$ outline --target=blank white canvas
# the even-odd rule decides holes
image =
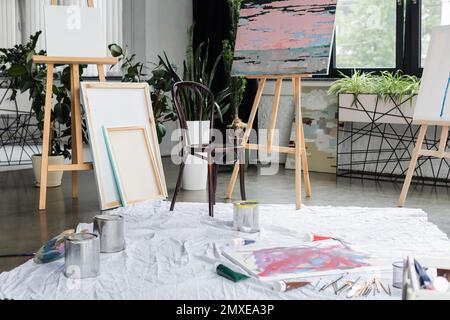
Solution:
[[[97,182],[100,200],[101,210],[107,210],[121,206],[121,199],[116,184],[103,133],[103,127],[108,128],[114,127],[137,126],[144,127],[149,135],[149,140],[157,162],[163,190],[167,197],[167,190],[157,138],[156,127],[149,122],[153,115],[148,112],[153,113],[151,105],[147,105],[145,94],[149,89],[147,84],[142,84],[143,88],[136,88],[135,84],[120,83],[116,84],[121,88],[106,88],[112,83],[82,82],[81,86],[88,127],[89,137],[91,147],[94,161],[94,171]],[[90,87],[91,84],[96,87]]]
[[[47,56],[68,57],[105,57],[107,54],[107,48],[102,19],[102,13],[100,9],[74,6],[45,6],[45,24],[47,51]]]
[[[155,199],[161,199],[165,196],[161,192],[158,185],[158,168],[153,166],[153,161],[151,158],[151,150],[147,141],[147,132],[142,128],[121,130],[120,128],[115,128],[118,130],[107,130],[109,139],[111,155],[111,159],[115,168],[117,179],[125,201],[125,205]]]
[[[435,27],[432,32],[432,36],[425,65],[414,116],[415,121],[450,122],[450,25]]]

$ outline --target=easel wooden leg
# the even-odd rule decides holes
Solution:
[[[412,158],[409,166],[400,197],[398,204],[399,207],[403,207],[407,196],[412,179],[417,163],[424,140],[428,126],[423,124],[420,129],[416,145],[412,155]]]
[[[304,131],[303,119],[302,116],[300,120],[301,138],[302,142],[301,145],[303,146],[301,151],[302,155],[301,157],[302,161],[303,173],[304,178],[306,195],[308,198],[312,197],[312,193],[309,172],[309,167],[306,146]],[[295,83],[295,78],[293,78],[292,81],[293,95],[295,100],[298,91],[300,95],[300,114],[301,112],[301,78],[299,78],[299,89],[297,89],[297,85]],[[297,109],[295,111],[297,114]]]
[[[446,148],[449,134],[449,127],[447,126],[443,126],[441,129],[441,134],[439,148],[438,152],[440,157],[443,158],[445,157]]]
[[[260,79],[259,82],[258,89],[252,109],[247,126],[243,139],[242,144],[245,147],[247,144],[250,136],[260,103],[263,93],[265,87],[266,79]],[[228,186],[226,196],[225,194],[225,199],[231,199],[235,186],[239,172],[239,161],[235,164],[231,179]]]
[[[71,65],[71,71],[73,80],[72,89],[73,110],[72,111],[72,150],[73,164],[83,164],[83,149],[82,126],[81,114],[80,95],[80,84],[79,65]],[[72,197],[76,199],[79,195],[78,186],[78,174],[75,170],[72,173]]]
[[[105,74],[104,71],[104,65],[97,65],[98,75],[100,83],[101,82],[105,82],[106,80]]]
[[[54,65],[49,63],[47,70],[46,97],[45,101],[44,114],[44,119],[43,142],[42,149],[41,172],[40,186],[39,209],[40,211],[46,210],[47,181],[48,169],[48,160],[50,149],[50,142],[51,120],[52,101],[53,75]]]
[[[304,126],[302,121],[301,125],[302,137],[302,144],[303,148],[302,155],[302,162],[304,179],[305,183],[306,195],[309,198],[313,197],[312,196],[312,192],[309,173],[308,155],[307,154],[305,138],[304,131]]]
[[[273,147],[273,141],[276,124],[279,107],[280,97],[281,97],[282,83],[283,79],[282,78],[278,79],[277,79],[276,83],[274,99],[272,109],[271,117],[268,129],[267,153],[272,153]]]
[[[301,200],[302,194],[301,190],[302,188],[302,183],[301,179],[302,171],[302,151],[304,147],[303,145],[302,132],[302,125],[301,102],[301,82],[300,78],[293,78],[292,80],[294,88],[294,101],[295,123],[295,183],[296,205],[297,210],[301,209],[302,199]]]
[[[75,84],[74,67],[72,64],[71,69],[71,126],[72,148],[72,164],[78,164],[77,142],[76,125],[77,127],[75,113],[76,115],[75,98]],[[72,198],[76,200],[79,196],[78,189],[78,174],[75,170],[72,173]]]

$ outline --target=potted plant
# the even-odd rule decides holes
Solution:
[[[345,122],[371,122],[372,120],[378,123],[403,124],[407,123],[406,120],[412,120],[416,98],[420,85],[420,81],[417,77],[403,74],[399,71],[392,73],[385,71],[378,75],[367,73],[355,72],[351,77],[343,75],[342,79],[338,80],[331,85],[328,93],[337,95],[339,99],[339,120]]]
[[[128,51],[117,44],[110,44],[109,49],[113,57],[117,57],[121,63],[122,77],[122,82],[147,82],[151,89],[150,93],[151,97],[159,144],[161,143],[167,131],[165,124],[170,121],[175,121],[177,116],[174,110],[170,95],[171,90],[173,85],[176,81],[176,66],[171,64],[166,54],[164,57],[158,56],[159,62],[151,71],[151,76],[147,81],[147,75],[145,72],[148,68],[141,62],[135,60],[135,54],[130,54]]]
[[[218,66],[223,55],[219,55],[212,63],[209,59],[209,42],[199,44],[195,49],[193,45],[193,32],[195,25],[192,25],[188,30],[188,42],[184,64],[183,78],[178,77],[177,81],[193,81],[204,84],[207,88],[212,88]],[[199,104],[195,95],[187,94],[183,96],[183,104],[185,109],[190,141],[194,144],[208,144],[210,135],[210,124],[211,104],[205,103],[202,116],[198,110]],[[182,180],[182,188],[186,190],[205,190],[207,186],[207,161],[188,154]],[[215,95],[215,116],[217,120],[223,121],[223,116],[228,110],[230,106],[228,99],[230,95],[230,88],[227,87]]]
[[[45,51],[36,52],[36,45],[42,32],[38,31],[35,35],[31,36],[29,41],[25,44],[17,45],[9,49],[0,49],[0,70],[9,80],[9,88],[12,92],[10,100],[15,101],[18,93],[23,94],[28,92],[34,114],[38,123],[38,127],[42,134],[44,122],[45,90],[45,84],[47,69],[45,65],[38,65],[33,63],[32,58],[35,55],[46,55]],[[51,115],[52,122],[49,152],[49,165],[59,165],[64,163],[65,159],[70,158],[71,140],[70,141],[71,127],[71,121],[70,78],[68,66],[61,71],[55,71],[55,79],[59,80],[60,84],[53,86],[53,93],[56,103]],[[41,155],[37,154],[32,156],[32,162],[36,186],[40,186]],[[50,172],[48,176],[48,187],[57,187],[61,185],[63,172]]]
[[[222,42],[222,52],[226,77],[226,86],[230,88],[230,107],[232,112],[233,120],[231,124],[227,127],[233,130],[233,139],[238,145],[247,126],[239,117],[239,111],[244,95],[247,83],[246,77],[235,77],[231,76],[231,73],[234,56],[234,51],[236,40],[237,30],[242,0],[228,0],[229,12],[231,23],[229,38]]]

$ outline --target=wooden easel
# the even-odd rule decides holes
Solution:
[[[307,198],[312,196],[305,142],[301,106],[301,78],[311,77],[308,75],[268,75],[266,76],[249,76],[248,79],[259,79],[259,85],[245,133],[243,139],[242,144],[245,149],[262,151],[269,153],[275,152],[295,155],[295,181],[296,203],[296,209],[299,210],[302,202],[301,197],[301,180],[302,166],[304,176]],[[278,113],[283,80],[292,79],[293,94],[295,109],[295,131],[296,135],[294,148],[277,146],[273,146],[274,132]],[[265,87],[266,81],[271,79],[276,79],[274,100],[272,110],[268,131],[268,141],[267,146],[256,144],[248,144],[249,139]],[[235,165],[233,173],[227,189],[226,199],[231,199],[239,171],[239,161]]]
[[[416,144],[413,152],[412,157],[407,173],[402,190],[398,204],[399,208],[404,206],[409,189],[419,157],[424,156],[440,158],[441,159],[446,158],[450,158],[450,152],[446,152],[446,148],[449,135],[450,122],[422,121],[417,121],[413,124],[419,124],[420,128]],[[422,147],[426,134],[428,127],[434,125],[443,127],[442,128],[438,150],[432,150],[422,149]]]
[[[47,178],[49,172],[72,171],[72,198],[77,199],[79,195],[78,190],[78,171],[88,171],[93,169],[92,163],[84,163],[83,158],[82,121],[81,117],[80,94],[80,81],[79,66],[82,64],[93,64],[97,65],[98,72],[100,81],[106,81],[104,70],[104,65],[115,65],[118,59],[109,57],[101,58],[58,57],[40,56],[33,56],[33,62],[37,64],[47,64],[46,95],[44,113],[44,124],[42,154],[39,206],[40,211],[46,210]],[[72,121],[71,125],[72,135],[72,165],[51,166],[48,164],[50,143],[52,100],[53,74],[55,64],[70,65],[71,75],[71,109]],[[87,0],[89,8],[94,6],[93,0]],[[57,5],[57,0],[51,0],[51,5]]]

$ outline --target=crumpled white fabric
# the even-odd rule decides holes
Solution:
[[[321,286],[339,276],[323,277],[316,289],[311,286],[285,293],[274,292],[270,283],[263,283],[254,278],[238,283],[234,283],[217,275],[214,267],[220,262],[238,271],[244,271],[221,256],[221,249],[235,238],[248,236],[232,230],[232,204],[217,204],[215,208],[216,215],[215,219],[208,217],[207,204],[177,203],[175,212],[169,212],[169,203],[161,201],[143,203],[116,210],[111,213],[125,216],[126,230],[126,250],[120,253],[101,255],[101,275],[97,278],[78,281],[66,279],[63,274],[64,260],[45,265],[37,265],[31,260],[10,272],[0,273],[0,298],[7,299],[208,299],[345,299],[334,294],[333,290],[318,291]],[[306,207],[297,212],[292,205],[262,205],[260,209],[262,230],[255,238],[297,242],[303,232],[339,237],[380,258],[398,261],[409,255],[418,256],[450,256],[450,242],[446,235],[427,219],[427,214],[417,209]],[[391,271],[377,273],[353,274],[345,279],[362,277],[362,281],[376,276],[385,281],[385,285],[393,283]],[[394,290],[391,297],[382,294],[366,299],[401,299],[401,290]],[[83,224],[78,227],[85,230],[91,226]],[[311,279],[315,285],[320,279]]]

